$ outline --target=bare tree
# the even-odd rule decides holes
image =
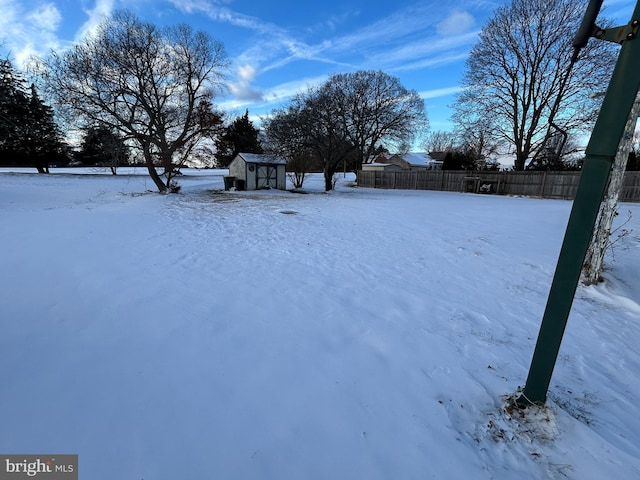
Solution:
[[[306,177],[310,170],[312,163],[309,157],[302,153],[290,157],[287,162],[287,175],[296,190],[302,188]]]
[[[36,61],[35,70],[41,77],[46,88],[46,94],[73,116],[86,124],[100,124],[118,131],[126,138],[135,142],[143,156],[150,175],[160,192],[165,192],[172,186],[172,178],[180,166],[203,138],[214,135],[218,130],[223,118],[213,110],[212,104],[215,88],[220,87],[227,61],[222,44],[212,40],[205,32],[195,32],[188,26],[182,25],[161,29],[125,11],[120,11],[102,22],[94,35],[87,36],[81,43],[61,54],[53,53],[46,59]],[[164,167],[164,182],[155,168]]]
[[[579,170],[584,156],[584,148],[581,148],[577,139],[562,132],[555,131],[548,136],[544,144],[540,146],[538,150],[527,166],[526,170],[551,171],[556,171]],[[579,155],[583,156],[578,160]]]
[[[322,164],[325,178],[326,191],[333,189],[333,176],[340,166],[356,171],[383,146],[394,146],[397,151],[406,148],[427,124],[424,102],[416,92],[405,89],[397,79],[382,72],[362,71],[356,73],[334,75],[319,87],[311,88],[295,97],[287,108],[275,111],[264,123],[268,149],[284,156],[289,160],[305,158]]]
[[[295,189],[301,189],[308,173],[318,168],[324,171],[324,162],[319,157],[311,136],[303,128],[303,105],[304,101],[300,95],[294,99],[288,108],[274,111],[268,118],[263,119],[264,129],[264,149],[267,154],[281,157],[287,160],[287,174]]]
[[[497,153],[501,145],[500,141],[492,135],[494,128],[494,123],[493,118],[488,114],[483,117],[474,119],[473,123],[468,123],[462,120],[458,121],[454,131],[458,147],[471,152],[477,159],[488,160],[492,156]]]
[[[464,129],[481,129],[498,142],[507,142],[515,148],[515,170],[523,170],[527,159],[533,155],[557,129],[567,133],[589,127],[593,123],[597,100],[588,94],[606,87],[616,57],[611,46],[604,42],[592,42],[578,54],[572,47],[572,40],[586,6],[584,0],[513,0],[510,4],[498,8],[481,32],[479,40],[470,53],[463,82],[465,89],[458,97],[455,106],[456,113],[455,120]],[[487,116],[491,117],[491,124],[485,124]],[[550,122],[558,128],[549,129]]]
[[[390,151],[407,152],[415,138],[423,133],[428,126],[428,121],[424,101],[415,90],[408,90],[401,84],[400,80],[381,71],[358,71],[353,73],[332,75],[321,88],[321,94],[332,100],[332,108],[342,130],[344,138],[356,147],[355,163],[352,167],[353,171],[360,169],[363,163],[367,163],[382,147]]]
[[[264,128],[267,140],[266,144],[268,151],[285,157],[289,162],[298,161],[304,158],[311,162],[316,162],[322,165],[325,181],[325,191],[333,189],[333,176],[341,164],[355,162],[357,154],[356,148],[345,136],[340,123],[334,113],[333,99],[320,88],[311,88],[306,91],[295,96],[288,107],[274,112],[266,121]]]
[[[447,152],[453,150],[457,142],[456,133],[445,131],[435,131],[428,134],[422,146],[427,153],[432,152]]]

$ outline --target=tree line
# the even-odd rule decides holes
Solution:
[[[7,60],[0,63],[2,78],[0,97],[0,147],[2,158],[37,167],[41,172],[69,152],[62,139],[73,131],[83,133],[76,161],[116,167],[135,160],[144,164],[160,192],[172,191],[179,168],[190,158],[215,158],[218,166],[225,167],[240,151],[278,155],[288,159],[289,169],[302,175],[312,166],[323,169],[327,191],[332,188],[332,175],[339,169],[356,170],[382,152],[404,153],[427,132],[428,120],[424,101],[416,91],[405,88],[399,79],[384,72],[372,70],[333,74],[321,85],[309,87],[263,119],[261,132],[249,119],[248,112],[227,124],[224,113],[215,108],[214,100],[224,86],[228,60],[222,43],[186,25],[161,28],[126,11],[118,11],[99,25],[97,31],[68,50],[32,61],[30,68],[35,84],[28,85]],[[461,91],[453,106],[454,132],[432,132],[424,145],[429,151],[446,151],[445,168],[489,169],[498,167],[490,159],[505,148],[515,157],[514,168],[565,169],[567,155],[575,151],[575,136],[587,133],[596,117],[600,96],[609,79],[616,53],[606,42],[591,42],[577,53],[570,44],[587,2],[581,0],[515,0],[498,8],[484,27],[467,60]],[[57,126],[52,108],[42,101],[40,94],[55,107]]]

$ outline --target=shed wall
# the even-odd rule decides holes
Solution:
[[[245,173],[246,179],[245,188],[248,190],[256,190],[256,164],[245,164]],[[248,168],[252,166],[254,168]]]
[[[240,158],[236,157],[229,166],[229,175],[245,181],[247,180],[246,175],[246,162]]]
[[[277,166],[277,189],[284,190],[286,190],[286,165],[281,164]]]

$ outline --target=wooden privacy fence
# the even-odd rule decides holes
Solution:
[[[581,172],[542,172],[537,171],[475,172],[430,170],[416,171],[360,171],[358,173],[358,186],[373,188],[429,190],[477,193],[495,193],[509,195],[564,199],[574,199]],[[626,172],[619,201],[624,202],[640,202],[640,172]]]

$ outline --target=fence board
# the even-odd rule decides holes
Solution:
[[[580,172],[533,172],[529,171],[519,172],[476,172],[454,171],[424,170],[420,171],[396,171],[392,172],[372,171],[358,171],[358,185],[362,187],[394,189],[407,189],[430,190],[462,192],[477,192],[482,184],[490,183],[494,184],[494,191],[507,195],[565,199],[574,199],[580,177]],[[640,202],[640,172],[626,172],[620,196],[620,202]]]

